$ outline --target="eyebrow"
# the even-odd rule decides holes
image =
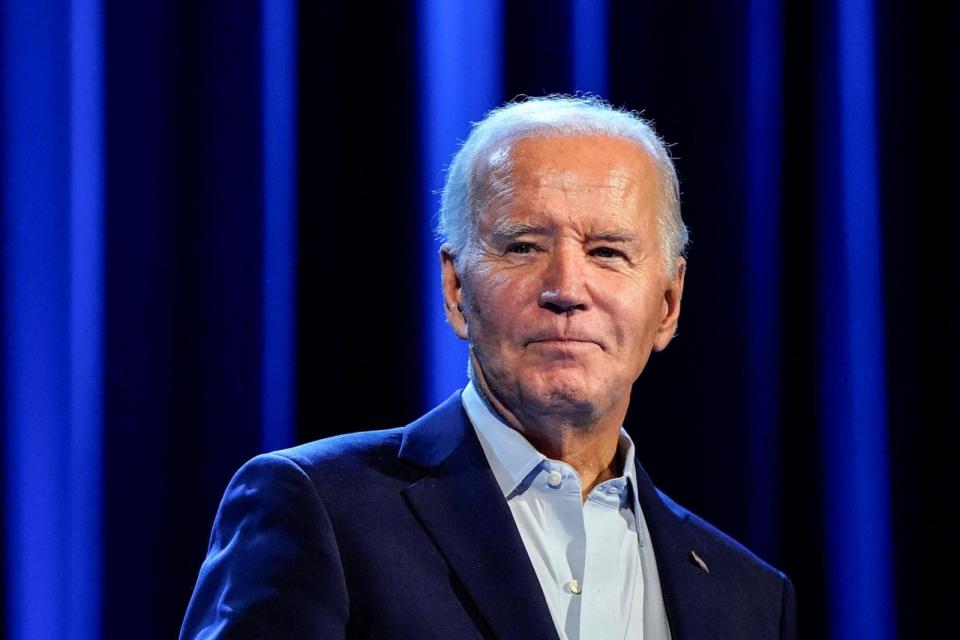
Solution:
[[[499,241],[510,241],[520,236],[529,234],[536,235],[545,235],[551,228],[547,225],[510,221],[505,221],[498,224],[494,229],[492,233],[493,238]]]
[[[631,243],[636,241],[636,235],[631,231],[624,229],[613,229],[608,231],[604,231],[596,234],[587,234],[587,241],[598,241],[612,243]]]
[[[494,239],[501,242],[511,241],[523,235],[544,235],[548,234],[553,225],[549,225],[510,221],[504,221],[496,226],[492,233]],[[595,233],[587,234],[586,238],[587,242],[601,242],[625,244],[635,242],[636,234],[627,229],[615,228]]]

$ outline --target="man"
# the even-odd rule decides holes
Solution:
[[[791,582],[732,540],[659,493],[636,460],[633,442],[622,427],[632,387],[653,351],[663,350],[675,334],[684,284],[686,231],[680,216],[676,175],[666,149],[645,121],[593,99],[553,97],[508,104],[478,123],[450,166],[440,215],[442,282],[447,320],[470,347],[470,384],[431,412],[404,428],[340,436],[257,457],[242,468],[230,483],[214,525],[209,551],[183,623],[182,638],[674,638],[794,638],[794,602]]]

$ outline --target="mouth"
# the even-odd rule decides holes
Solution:
[[[562,336],[555,336],[548,335],[544,336],[537,336],[528,342],[527,345],[540,344],[548,346],[568,348],[589,347],[595,346],[603,348],[599,342],[584,337]]]

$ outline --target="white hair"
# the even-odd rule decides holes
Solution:
[[[681,217],[678,180],[672,159],[664,142],[658,137],[651,123],[633,112],[616,109],[598,97],[586,96],[551,95],[511,102],[489,112],[481,121],[474,123],[470,134],[455,155],[447,170],[446,179],[442,193],[437,234],[453,253],[459,265],[473,238],[477,218],[483,203],[483,194],[487,192],[492,169],[489,154],[508,146],[520,139],[533,136],[543,137],[600,135],[622,138],[637,142],[655,161],[662,175],[661,204],[658,210],[657,219],[662,253],[668,274],[674,275],[688,241],[688,231]]]

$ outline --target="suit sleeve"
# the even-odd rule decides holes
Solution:
[[[214,523],[207,555],[188,607],[180,635],[180,639],[327,638],[344,638],[348,606],[344,576],[336,541],[327,511],[312,481],[295,461],[276,454],[265,454],[255,458],[243,466],[229,483]]]
[[[783,589],[781,611],[781,621],[780,636],[781,640],[797,640],[797,624],[796,601],[795,591],[792,583],[789,578],[783,575]]]

